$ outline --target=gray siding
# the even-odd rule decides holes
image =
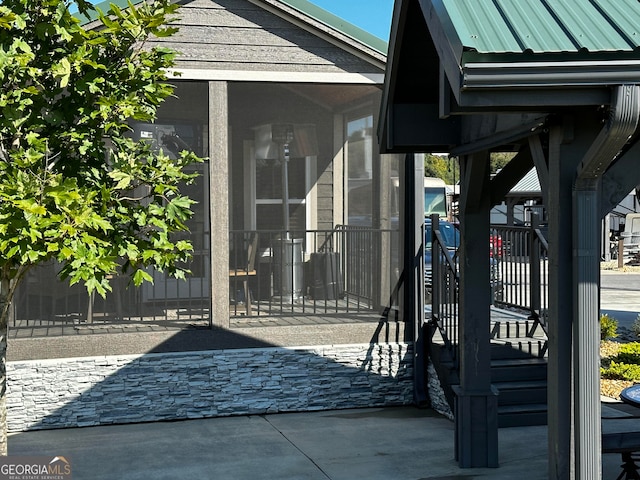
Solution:
[[[149,44],[161,44],[179,51],[176,68],[197,68],[223,70],[300,72],[355,73],[384,73],[381,69],[264,9],[245,0],[195,0],[185,3],[180,9],[176,26],[180,28],[178,34],[166,39],[158,39]]]
[[[328,230],[334,228],[333,221],[333,163],[329,163],[328,165],[323,165],[324,169],[320,171],[320,164],[319,167],[317,203],[317,226],[319,230]]]

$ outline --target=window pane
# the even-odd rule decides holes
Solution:
[[[373,117],[369,116],[347,122],[348,143],[347,152],[348,176],[348,224],[371,225],[372,217],[372,193],[373,161],[372,157],[373,143],[372,135]]]
[[[273,199],[282,199],[282,161],[273,159],[258,159],[256,162],[256,199],[260,200]],[[289,199],[304,199],[305,195],[305,158],[295,158],[288,161],[288,179]]]

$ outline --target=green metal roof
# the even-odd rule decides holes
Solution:
[[[312,18],[321,22],[371,48],[381,53],[386,54],[389,43],[381,39],[337,16],[319,7],[308,0],[280,0],[280,2],[289,6]]]
[[[434,7],[441,12],[446,11],[463,49],[480,53],[544,53],[629,52],[638,51],[640,47],[640,2],[636,0],[433,0]]]

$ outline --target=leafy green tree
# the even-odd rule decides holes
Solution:
[[[450,185],[456,184],[459,180],[460,176],[458,161],[455,157],[450,158],[437,155],[427,154],[425,157],[425,176],[430,177],[435,177],[440,178]]]
[[[496,173],[506,165],[516,154],[512,152],[492,152],[490,158],[490,170],[492,174]]]
[[[20,282],[32,266],[51,260],[61,263],[61,278],[86,285],[87,291],[104,295],[110,290],[109,279],[115,273],[130,275],[135,286],[152,279],[146,268],[152,266],[180,278],[187,272],[182,268],[189,259],[193,248],[189,241],[176,240],[172,233],[185,230],[193,201],[180,194],[179,186],[193,179],[182,169],[199,158],[186,151],[175,161],[144,143],[130,139],[128,121],[152,121],[161,102],[173,93],[164,71],[173,64],[174,53],[166,49],[145,47],[146,38],[169,36],[176,32],[169,24],[178,7],[169,0],[155,0],[122,10],[113,4],[105,15],[83,0],[3,0],[0,6],[0,232],[0,454],[6,454],[6,348],[9,306]],[[69,9],[95,19],[92,28],[85,28]]]

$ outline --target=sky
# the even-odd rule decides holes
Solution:
[[[388,42],[393,8],[394,0],[309,0],[314,4],[382,39]]]

